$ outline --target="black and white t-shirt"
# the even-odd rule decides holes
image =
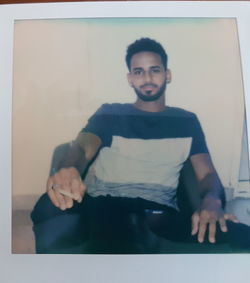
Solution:
[[[175,199],[180,171],[187,158],[195,154],[208,152],[204,136],[199,122],[195,114],[179,108],[171,107],[166,107],[165,111],[157,112],[148,112],[137,109],[131,104],[103,104],[89,120],[86,126],[82,131],[92,133],[98,136],[102,141],[102,145],[95,164],[95,177],[87,192],[92,196],[107,195],[125,197],[139,197],[177,208]]]

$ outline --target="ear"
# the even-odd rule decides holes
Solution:
[[[130,86],[133,87],[131,76],[131,75],[129,72],[127,75],[127,79]]]
[[[172,80],[172,76],[171,71],[172,70],[168,69],[166,71],[166,79],[167,83],[170,83]]]

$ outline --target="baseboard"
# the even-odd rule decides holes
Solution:
[[[41,195],[32,195],[28,194],[30,195],[14,195],[12,199],[12,210],[32,210],[35,204],[40,196]]]

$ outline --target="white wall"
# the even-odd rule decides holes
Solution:
[[[197,113],[206,135],[208,144],[213,160],[225,187],[237,187],[244,108],[244,101],[236,23],[234,19],[117,19],[91,19],[16,21],[15,28],[13,102],[13,191],[15,195],[44,192],[46,180],[50,164],[51,153],[56,145],[73,139],[84,125],[89,117],[103,102],[133,102],[135,98],[133,91],[127,84],[126,77],[127,71],[124,60],[126,47],[137,38],[150,36],[163,44],[169,55],[169,67],[172,71],[173,80],[167,91],[167,104],[184,108]]]

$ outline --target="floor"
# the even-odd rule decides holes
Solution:
[[[17,254],[34,254],[35,252],[35,246],[34,237],[32,229],[32,224],[31,220],[29,216],[30,212],[29,210],[15,210],[14,212],[13,210],[12,221],[12,253]]]

